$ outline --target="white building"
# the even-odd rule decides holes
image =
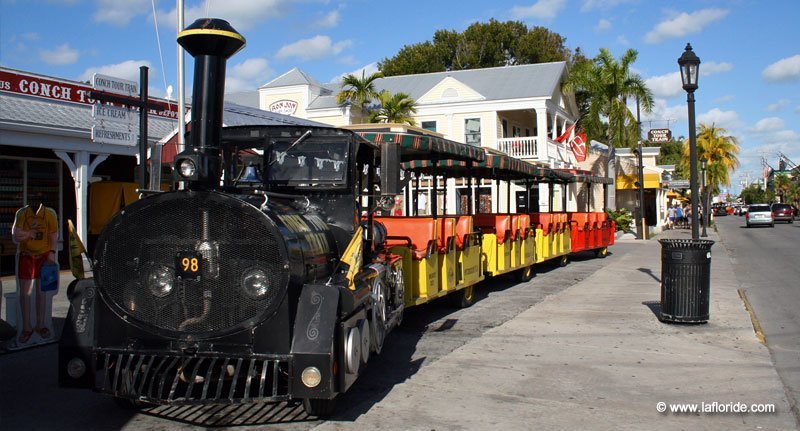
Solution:
[[[417,113],[412,116],[419,127],[442,134],[447,139],[497,150],[529,162],[552,168],[591,170],[599,175],[591,156],[586,163],[579,163],[566,143],[555,140],[571,128],[578,117],[578,110],[573,96],[561,92],[561,84],[567,73],[566,62],[548,63],[388,77],[375,80],[376,91],[386,90],[393,94],[403,92],[415,100]],[[322,84],[296,67],[258,88],[258,108],[338,126],[365,123],[365,115],[359,107],[336,104],[336,95],[342,90],[339,83]],[[553,189],[553,210],[563,210],[563,193],[567,194],[567,210],[577,211],[582,202],[576,200],[583,184],[570,184],[565,192],[558,186]],[[538,205],[541,211],[549,211],[550,189],[544,184],[539,187]],[[253,100],[252,94],[227,94],[227,100],[246,103]],[[491,190],[491,200],[505,209],[505,193]],[[521,188],[515,187],[512,194],[521,193]],[[602,209],[602,199],[597,199],[598,205]]]

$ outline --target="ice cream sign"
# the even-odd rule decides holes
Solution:
[[[268,109],[271,112],[277,113],[285,115],[291,115],[295,113],[297,108],[297,102],[290,100],[279,100],[269,105]]]

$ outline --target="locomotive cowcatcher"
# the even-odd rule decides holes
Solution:
[[[372,222],[377,206],[400,192],[399,147],[376,145],[347,130],[310,126],[255,126],[221,127],[226,60],[245,45],[245,39],[223,19],[199,19],[178,35],[178,41],[195,59],[193,99],[187,149],[176,156],[173,169],[182,190],[148,194],[116,215],[101,233],[92,256],[93,278],[79,281],[69,289],[70,307],[59,347],[59,384],[66,387],[90,388],[108,394],[124,404],[184,404],[233,403],[301,400],[309,415],[325,415],[333,412],[336,396],[352,386],[372,353],[379,353],[386,335],[402,318],[405,294],[400,260],[380,247],[386,232]],[[242,163],[242,154],[250,154],[252,163]]]

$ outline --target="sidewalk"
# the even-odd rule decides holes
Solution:
[[[608,265],[585,280],[553,296],[424,368],[394,389],[354,422],[327,422],[319,426],[319,430],[355,429],[468,430],[590,429],[596,430],[687,429],[697,430],[744,429],[790,430],[798,429],[766,347],[758,342],[749,317],[737,292],[738,287],[727,252],[714,231],[708,237],[717,242],[712,249],[710,322],[702,325],[661,324],[654,313],[660,302],[661,245],[656,241],[621,240],[634,251],[617,257],[610,256]],[[715,403],[774,403],[776,413],[683,413],[657,413],[657,403],[687,403]],[[662,233],[656,238],[690,238],[690,230],[675,230]]]

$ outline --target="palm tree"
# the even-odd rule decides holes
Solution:
[[[607,49],[601,48],[600,53],[591,61],[578,62],[563,83],[562,88],[564,92],[571,92],[580,98],[581,113],[578,123],[579,127],[586,131],[588,140],[594,139],[608,144],[610,149],[607,169],[608,177],[615,178],[616,164],[615,147],[635,148],[639,135],[639,129],[636,119],[627,107],[628,98],[636,98],[646,114],[651,112],[653,107],[653,95],[640,76],[630,71],[630,67],[638,55],[637,51],[629,48],[618,62]],[[607,196],[606,208],[616,208],[615,198],[610,192]]]
[[[781,198],[781,202],[786,202],[787,194],[792,185],[791,177],[784,173],[780,173],[774,176],[774,187],[776,192]]]
[[[698,159],[706,158],[707,162],[706,177],[706,184],[713,193],[718,193],[721,185],[730,186],[730,172],[739,167],[739,161],[737,156],[740,150],[737,139],[729,135],[726,129],[718,127],[713,124],[709,126],[700,122],[696,141]],[[683,156],[681,163],[685,169],[689,170],[690,158],[690,146],[687,138],[683,145]]]
[[[631,72],[630,67],[639,54],[631,48],[625,52],[618,62],[606,48],[601,48],[600,53],[591,61],[577,63],[563,84],[563,91],[583,94],[588,100],[579,120],[580,127],[586,131],[588,139],[595,139],[606,143],[613,147],[622,147],[635,148],[639,131],[636,119],[627,106],[628,100],[637,98],[644,112],[651,113],[653,106],[653,95],[639,75]]]
[[[376,72],[366,77],[363,69],[361,79],[352,74],[345,75],[341,85],[342,91],[337,94],[336,99],[338,104],[342,105],[346,103],[357,106],[361,109],[362,119],[368,112],[368,106],[379,94],[375,88],[375,81],[384,75],[380,72]]]
[[[403,123],[415,126],[416,124],[412,116],[416,112],[415,101],[407,94],[403,92],[392,94],[384,90],[378,96],[381,107],[376,111],[370,113],[370,123]]]

